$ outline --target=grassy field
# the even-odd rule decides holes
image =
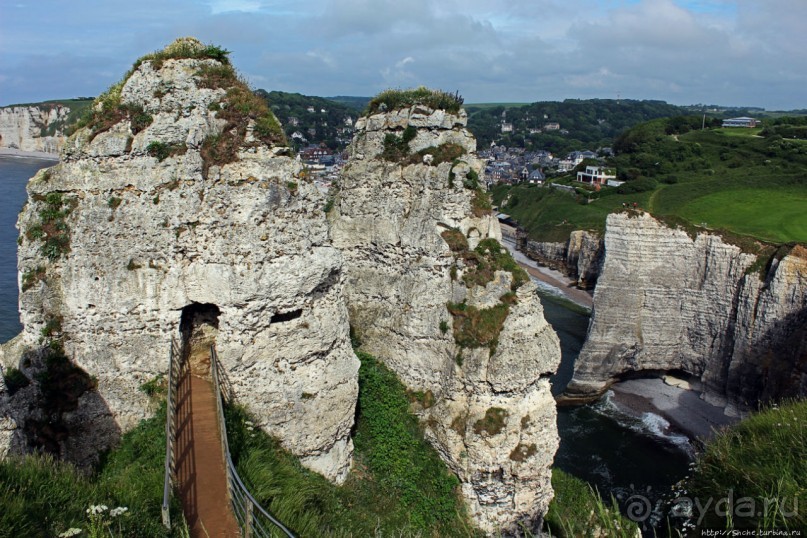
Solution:
[[[699,197],[682,207],[680,211],[681,216],[694,223],[704,223],[706,227],[712,227],[729,229],[739,233],[778,243],[806,241],[807,235],[807,189],[744,189],[732,191],[724,191]]]
[[[657,216],[683,220],[695,226],[727,231],[738,235],[775,243],[807,242],[807,145],[805,141],[759,136],[761,129],[726,129],[696,130],[680,135],[665,135],[664,123],[642,125],[641,140],[633,151],[618,156],[615,163],[618,169],[640,175],[649,189],[641,193],[621,194],[617,188],[604,188],[597,193],[587,194],[579,188],[577,195],[526,185],[493,188],[493,196],[501,211],[512,215],[536,240],[563,241],[573,229],[603,230],[606,217],[610,212],[622,210],[622,203],[637,205]]]

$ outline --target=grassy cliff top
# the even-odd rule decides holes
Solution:
[[[434,109],[441,109],[451,113],[458,113],[462,106],[464,99],[457,93],[452,94],[441,90],[434,90],[423,86],[413,89],[389,89],[380,93],[371,100],[366,111],[366,115],[387,111],[406,108],[417,105],[422,105]]]

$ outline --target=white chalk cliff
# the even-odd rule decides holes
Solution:
[[[594,311],[587,339],[576,362],[574,376],[565,394],[573,398],[586,398],[600,394],[610,383],[626,374],[683,371],[702,380],[707,400],[726,406],[729,412],[742,411],[764,400],[807,395],[807,250],[801,246],[784,248],[767,262],[707,231],[691,237],[684,231],[669,228],[646,213],[609,214],[604,241],[604,261],[594,296]]]
[[[346,295],[352,324],[365,349],[378,357],[394,370],[410,390],[427,394],[419,413],[429,439],[461,481],[463,494],[475,522],[488,533],[512,529],[519,523],[534,524],[544,514],[551,497],[550,468],[558,443],[555,405],[547,376],[556,369],[560,356],[558,338],[545,320],[533,283],[527,281],[513,292],[514,273],[498,269],[484,285],[466,284],[462,278],[474,269],[463,249],[474,250],[484,239],[502,239],[497,219],[486,212],[474,210],[474,177],[484,168],[475,155],[476,141],[467,130],[464,110],[454,114],[417,105],[370,115],[359,120],[332,214],[334,244],[344,252],[347,278]],[[458,345],[457,335],[468,329],[465,308],[508,310],[496,344],[475,347]],[[393,163],[381,156],[390,137],[403,138],[408,128],[411,140],[406,151],[416,157]],[[447,144],[461,149],[462,156],[442,162],[434,159]],[[454,251],[447,241],[453,239],[465,245]],[[456,316],[446,306],[454,305]]]

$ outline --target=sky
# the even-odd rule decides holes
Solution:
[[[168,0],[0,0],[0,105],[97,95],[119,80],[139,56],[160,49],[178,37],[191,36],[231,51],[231,62],[255,89],[276,90],[321,96],[371,96],[387,88],[433,87],[462,94],[467,102],[529,102],[575,98],[656,99],[682,105],[702,103],[784,110],[807,108],[807,0]]]

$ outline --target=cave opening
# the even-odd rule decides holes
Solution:
[[[218,333],[220,310],[217,305],[209,303],[202,304],[194,302],[186,306],[182,309],[180,324],[183,354],[192,375],[206,378],[210,376],[210,346],[215,344]]]

